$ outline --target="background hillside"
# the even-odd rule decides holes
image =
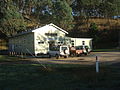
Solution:
[[[118,42],[120,41],[119,37],[120,27],[120,0],[1,0],[0,3],[0,45],[4,43],[5,41],[7,42],[9,38],[8,37],[12,36],[18,33],[29,30],[51,23],[53,23],[58,26],[69,32],[69,36],[74,37],[89,37],[93,38],[93,42],[94,48],[115,48],[119,46],[120,45]]]
[[[82,21],[80,18],[81,17],[75,17],[75,21],[74,22],[75,26],[73,30],[70,31],[70,36],[75,37],[80,37],[85,38],[86,36],[86,38],[90,37],[90,38],[92,37],[93,39],[93,43],[95,47],[93,48],[112,48],[119,47],[120,37],[120,19],[106,18],[97,18],[93,17],[95,18],[92,17],[87,20],[83,19]],[[95,24],[96,28],[96,30],[94,33],[93,31],[91,36],[90,34],[91,26],[91,24]],[[93,26],[92,31],[94,28]],[[93,34],[95,36],[92,36]]]

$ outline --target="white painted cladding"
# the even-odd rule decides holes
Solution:
[[[83,45],[84,42],[84,45],[86,45],[90,48],[92,49],[92,38],[71,38],[71,41],[74,41],[74,46],[78,46]]]
[[[49,24],[47,25],[44,26],[31,31],[24,32],[15,36],[10,38],[9,41],[9,50],[10,52],[25,53],[34,54],[36,55],[40,53],[47,54],[47,53],[49,50],[50,41],[54,41],[56,45],[65,43],[70,46],[71,43],[69,42],[73,40],[74,42],[74,46],[78,46],[83,45],[83,40],[86,46],[87,44],[92,50],[92,38],[70,38],[70,36],[66,42],[65,38],[66,40],[65,35],[69,33],[64,30],[60,28],[53,24]]]
[[[36,55],[40,53],[47,54],[47,53],[49,50],[49,41],[55,41],[56,44],[58,44],[58,42],[64,42],[65,34],[67,34],[67,32],[53,24],[50,24],[46,25],[37,29],[31,31],[25,32],[22,33],[10,38],[9,41],[9,51],[12,52],[17,52],[20,53],[18,52],[35,54]]]
[[[35,43],[34,41],[35,49],[35,54],[41,53],[46,54],[47,54],[47,53],[49,50],[49,41],[55,41],[56,43],[64,41],[65,33],[52,26],[47,25],[45,26],[35,30],[33,30],[34,34],[34,39]],[[54,36],[50,36],[46,34],[58,34]]]

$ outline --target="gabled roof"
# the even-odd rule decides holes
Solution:
[[[49,26],[52,26],[65,33],[68,34],[68,32],[59,27],[52,23],[50,23]]]
[[[59,27],[52,23],[49,24],[38,28],[37,28],[33,30],[29,30],[24,32],[19,33],[14,36],[12,37],[14,37],[26,34],[33,32],[35,32],[35,31],[40,29],[41,28],[42,28],[46,26],[52,26],[61,31],[67,34],[68,34],[68,32]]]
[[[51,26],[67,34],[68,34],[68,32],[59,27],[52,23],[49,24],[44,26],[36,29],[31,31],[34,32],[38,30],[38,32],[40,28],[43,28],[47,26]]]

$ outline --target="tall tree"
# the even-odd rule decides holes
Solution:
[[[1,15],[0,22],[0,31],[4,33],[9,36],[10,35],[12,35],[16,34],[18,30],[24,30],[26,26],[24,20],[22,16],[19,12],[17,6],[15,5],[14,4],[12,0],[3,0],[2,2],[1,0],[0,7],[0,17]]]
[[[49,23],[53,23],[67,30],[71,29],[72,27],[72,22],[73,18],[72,13],[72,8],[70,7],[71,3],[71,1],[69,0],[65,1],[67,0],[39,0],[41,1],[37,0],[38,1],[39,1],[36,5],[36,7],[34,7],[34,13],[38,21],[43,24],[44,22],[44,24]]]
[[[108,0],[106,1],[105,1],[101,3],[100,2],[99,9],[99,14],[102,16],[107,17],[105,18],[111,17],[116,15],[116,12],[117,8],[115,4],[117,3],[112,2],[114,1]]]
[[[53,11],[52,13],[53,17],[53,22],[65,29],[68,30],[69,30],[73,27],[72,24],[73,18],[72,13],[72,9],[69,4],[71,3],[67,3],[66,0],[60,1],[62,0],[58,0],[55,2],[53,2],[53,9],[52,7]]]

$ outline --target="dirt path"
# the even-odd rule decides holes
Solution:
[[[64,59],[65,58],[55,59],[56,58],[48,59],[43,59],[39,58],[37,59],[33,59],[33,61],[38,61],[44,63],[50,63],[65,64],[84,64],[82,65],[86,64],[84,65],[90,65],[95,64],[96,60],[96,56],[97,56],[100,62],[100,63],[105,64],[111,64],[120,62],[120,52],[93,52],[87,56],[84,56],[84,55],[80,57],[71,57]]]
[[[0,64],[40,64],[38,63],[45,64],[78,64],[87,65],[91,65],[95,64],[96,58],[97,55],[98,57],[98,58],[100,62],[100,63],[105,64],[109,64],[107,65],[112,64],[120,63],[120,52],[90,52],[92,53],[86,56],[82,55],[84,56],[76,57],[62,58],[58,59],[54,58],[32,58],[20,59],[16,61],[12,61],[12,60],[8,62],[0,62]]]

